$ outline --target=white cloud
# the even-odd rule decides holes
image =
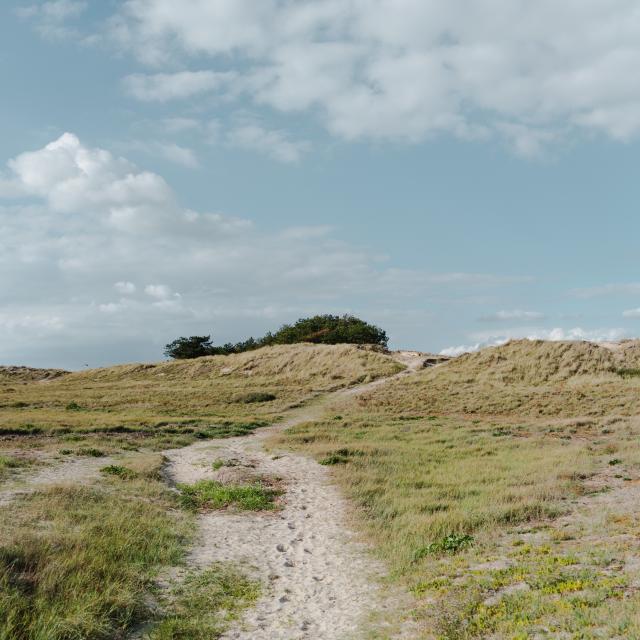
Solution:
[[[9,161],[0,197],[18,198],[12,205],[0,206],[0,307],[0,351],[5,361],[12,359],[39,364],[85,363],[93,353],[91,363],[159,357],[163,344],[179,334],[216,331],[217,339],[237,339],[260,332],[306,313],[355,311],[361,313],[380,306],[401,308],[408,301],[457,300],[488,288],[521,285],[522,279],[479,274],[438,274],[386,267],[380,257],[340,240],[332,229],[321,226],[288,228],[269,232],[260,231],[249,220],[184,208],[163,178],[105,150],[84,145],[75,135],[68,133],[39,150],[21,154]],[[53,360],[55,354],[72,353],[67,360]]]
[[[525,321],[544,319],[544,313],[533,311],[528,311],[517,309],[513,310],[501,310],[493,314],[485,315],[480,318],[481,321],[502,321],[523,320],[527,320]]]
[[[636,309],[625,310],[623,313],[623,317],[630,318],[636,318],[640,317],[640,308],[634,308]]]
[[[145,293],[150,296],[161,300],[168,299],[171,295],[171,288],[166,285],[160,284],[150,284],[145,287]]]
[[[244,123],[236,126],[227,132],[226,141],[230,146],[248,150],[255,150],[283,163],[297,163],[309,148],[309,144],[303,141],[291,141],[285,132],[276,130],[268,130],[255,123]]]
[[[185,71],[173,73],[160,73],[151,75],[141,74],[134,74],[126,76],[123,81],[126,91],[139,100],[151,102],[163,102],[188,98],[220,88],[232,78],[233,74],[201,70],[203,71]]]
[[[214,88],[232,99],[246,93],[256,103],[285,112],[304,110],[319,115],[329,131],[343,138],[386,138],[414,141],[442,132],[464,138],[495,136],[506,139],[518,154],[531,157],[576,132],[601,132],[617,140],[629,140],[640,134],[640,85],[631,81],[640,63],[640,7],[632,0],[570,2],[514,0],[305,0],[294,2],[235,0],[191,0],[188,4],[164,0],[127,0],[110,23],[110,32],[118,47],[130,50],[142,61],[155,66],[210,62],[210,73],[219,74],[221,69],[236,75]],[[176,95],[193,95],[190,89],[165,92],[141,80],[140,96],[146,99],[167,99]],[[207,79],[193,91],[210,90]]]
[[[15,11],[19,17],[33,21],[38,32],[45,37],[51,39],[61,39],[78,35],[78,31],[68,26],[68,22],[81,16],[86,10],[88,5],[86,1],[76,0],[52,0],[42,3],[20,7]]]
[[[129,295],[135,293],[137,289],[135,284],[131,282],[127,281],[119,281],[114,284],[114,289],[120,293]]]
[[[163,157],[171,162],[182,165],[189,168],[197,168],[199,165],[199,161],[196,154],[192,149],[172,143],[159,143],[158,146],[159,151]]]
[[[557,328],[548,329],[536,328],[515,328],[505,330],[498,334],[490,332],[483,332],[471,334],[471,339],[476,340],[475,344],[454,346],[443,349],[440,353],[444,355],[455,356],[469,352],[473,352],[486,347],[503,344],[512,339],[546,340],[555,341],[579,341],[602,342],[615,342],[628,337],[627,331],[620,328],[585,330],[579,327],[569,329]]]

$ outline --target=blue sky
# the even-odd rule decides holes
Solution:
[[[514,337],[616,339],[639,334],[640,276],[637,272],[640,106],[640,8],[626,0],[567,2],[419,0],[193,0],[177,3],[168,0],[9,2],[0,7],[0,363],[74,367],[159,358],[164,344],[180,334],[211,333],[216,341],[238,340],[314,312],[354,313],[386,328],[394,347],[453,352]]]

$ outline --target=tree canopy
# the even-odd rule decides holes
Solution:
[[[346,314],[342,316],[326,314],[300,319],[293,324],[285,324],[274,333],[269,332],[264,337],[257,339],[251,337],[244,341],[216,346],[212,344],[211,336],[201,336],[181,337],[166,345],[164,354],[170,358],[179,359],[195,358],[206,355],[224,355],[252,350],[265,346],[280,344],[291,344],[304,342],[322,344],[369,344],[387,348],[388,338],[385,331],[354,316]]]

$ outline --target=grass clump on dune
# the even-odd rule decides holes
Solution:
[[[184,507],[190,510],[213,509],[221,509],[233,506],[238,509],[254,511],[275,509],[276,505],[274,501],[277,496],[281,495],[281,491],[258,483],[239,485],[224,484],[214,480],[201,480],[191,485],[182,484],[178,486],[181,492],[181,502]]]
[[[145,595],[151,587],[153,578],[161,568],[181,561],[187,539],[187,516],[171,511],[172,501],[169,494],[158,484],[138,483],[133,493],[116,495],[91,488],[56,487],[36,492],[0,509],[0,637],[15,640],[68,640],[74,638],[123,638],[126,630],[148,615]]]
[[[166,605],[163,619],[159,623],[146,637],[150,640],[176,640],[182,638],[192,640],[209,640],[220,637],[231,621],[238,618],[239,614],[256,600],[260,592],[259,583],[248,579],[233,567],[217,564],[201,572],[189,575],[171,594]]]

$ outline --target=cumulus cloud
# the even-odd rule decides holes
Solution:
[[[92,357],[91,363],[159,357],[163,344],[177,335],[217,330],[219,339],[238,339],[307,313],[374,310],[383,299],[385,308],[435,296],[440,300],[462,298],[487,288],[509,286],[519,278],[465,273],[440,274],[390,267],[374,254],[344,242],[326,226],[294,227],[264,233],[249,221],[214,212],[193,211],[182,206],[165,179],[105,150],[84,145],[74,134],[67,133],[38,150],[23,153],[9,161],[1,183],[0,197],[14,199],[0,207],[0,306],[0,352],[6,361],[77,366]],[[65,353],[67,359],[54,360],[54,355]]]
[[[577,132],[601,132],[616,140],[629,140],[640,134],[640,87],[632,81],[640,62],[640,7],[632,0],[557,3],[553,0],[471,0],[305,0],[297,2],[234,0],[192,0],[188,3],[176,3],[171,0],[127,0],[110,22],[110,36],[121,49],[128,49],[144,63],[159,66],[196,61],[201,68],[209,59],[210,69],[135,79],[133,92],[143,99],[167,99],[214,89],[232,99],[246,94],[256,103],[284,112],[303,111],[319,115],[329,131],[345,139],[380,138],[416,141],[441,132],[464,138],[495,136],[507,140],[518,154],[537,156],[547,147]],[[187,88],[164,89],[182,77],[188,79]],[[220,84],[216,79],[220,72],[233,74]]]

